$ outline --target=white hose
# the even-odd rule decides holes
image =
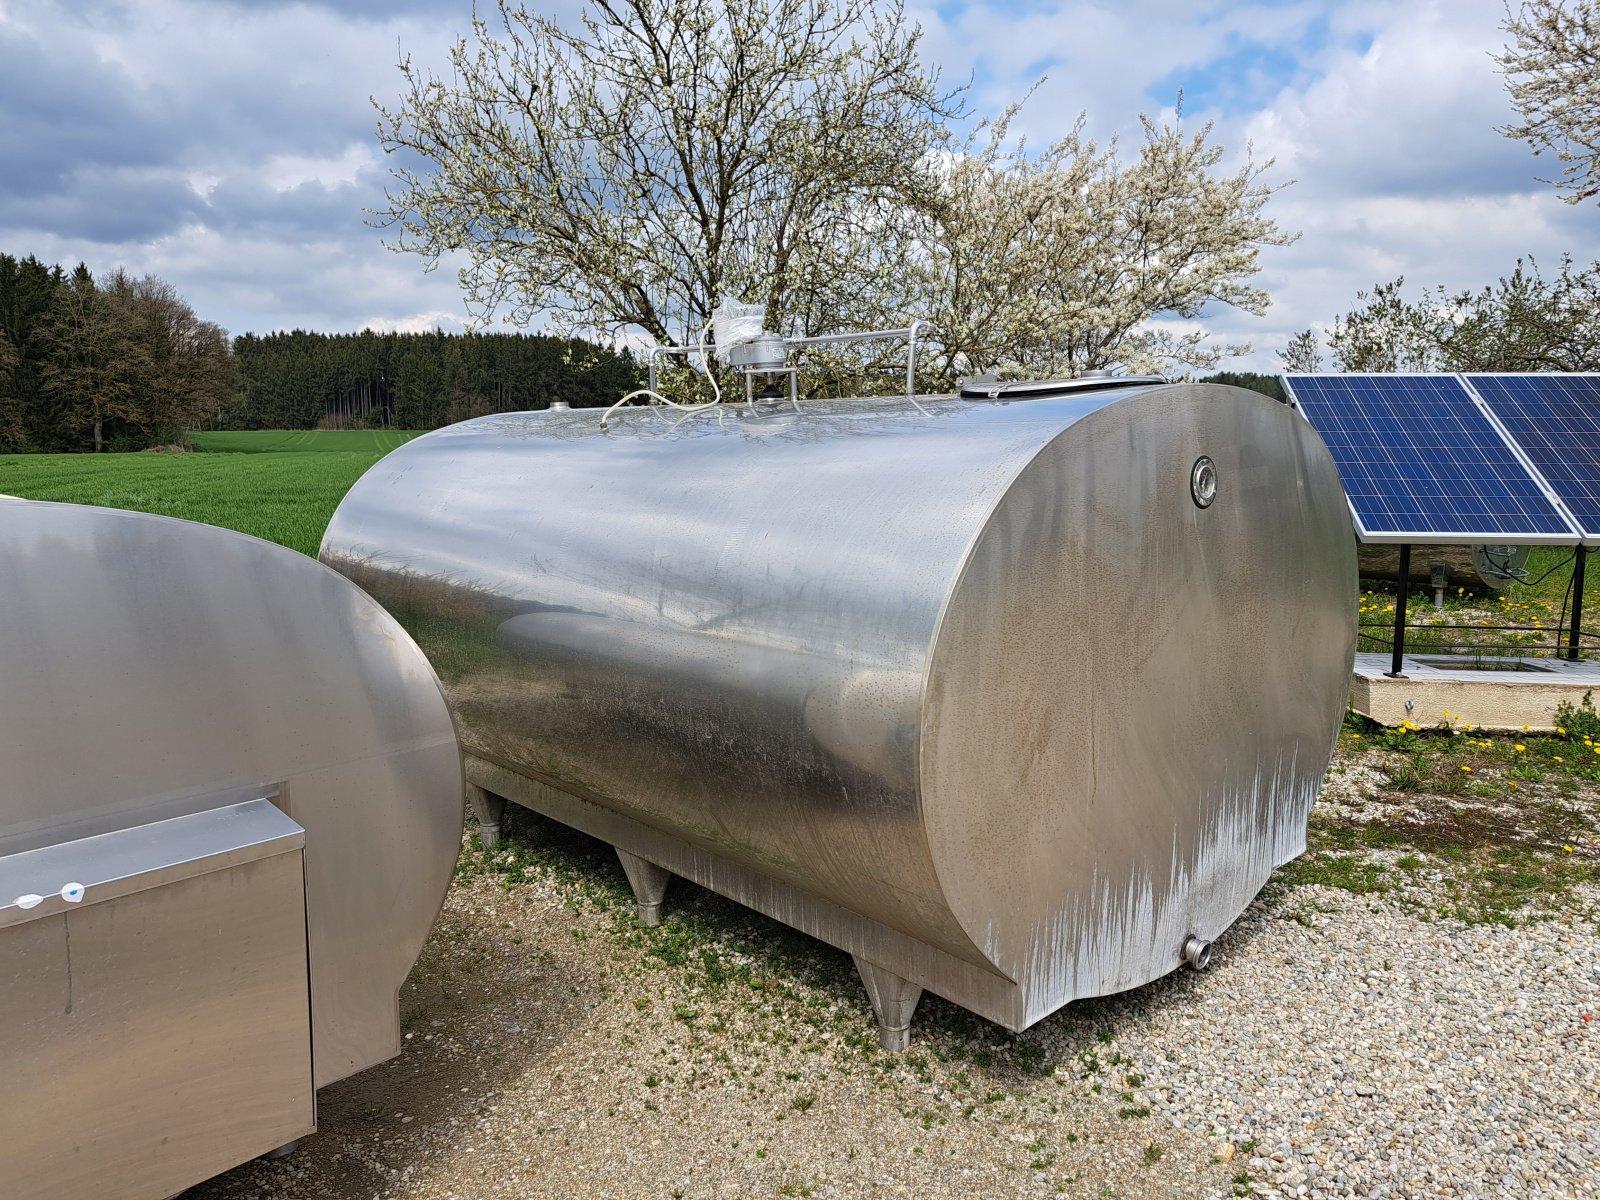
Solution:
[[[638,389],[625,395],[607,409],[600,419],[600,426],[604,428],[613,412],[633,399],[642,396],[687,413],[698,412],[721,403],[720,388],[713,372],[710,368],[707,346],[707,337],[712,326],[709,319],[702,330],[698,343],[700,355],[700,367],[710,382],[714,396],[712,400],[695,404],[683,404],[649,388]]]

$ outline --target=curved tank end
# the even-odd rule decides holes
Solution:
[[[977,537],[940,621],[928,677],[921,745],[924,820],[943,891],[966,931],[1023,991],[1024,1026],[1075,998],[1120,991],[1178,967],[1185,944],[1213,939],[1238,917],[1275,868],[1303,850],[1308,818],[1342,717],[1354,650],[1354,547],[1339,479],[1320,439],[1290,408],[1237,389],[1196,385],[1154,389],[1106,406],[1060,433],[1018,477]]]
[[[389,614],[335,571],[288,549],[224,529],[146,514],[73,505],[9,501],[0,506],[0,756],[7,775],[0,793],[0,856],[266,796],[303,829],[307,934],[310,960],[314,1082],[318,1087],[390,1057],[400,1049],[396,996],[439,911],[460,846],[463,782],[459,745],[437,678],[416,644]]]

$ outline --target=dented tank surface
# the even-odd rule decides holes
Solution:
[[[852,951],[884,1018],[886,990],[925,987],[1017,1030],[1075,998],[1119,991],[1165,974],[1236,919],[1276,866],[1297,854],[1343,712],[1353,652],[1354,549],[1339,479],[1319,438],[1293,410],[1251,392],[1213,385],[1123,384],[1034,399],[899,398],[668,413],[658,409],[529,413],[484,417],[416,439],[379,462],[349,493],[331,523],[320,553],[403,621],[436,665],[455,713],[484,818],[492,821],[497,792],[616,843],[635,883],[680,873]]]

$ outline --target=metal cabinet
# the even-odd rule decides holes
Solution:
[[[0,866],[0,1061],[7,1066],[0,1092],[0,1192],[13,1197],[110,1197],[161,1200],[200,1180],[315,1130],[303,857],[304,831],[265,798],[6,855]]]

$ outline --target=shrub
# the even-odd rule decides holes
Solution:
[[[1570,740],[1579,741],[1587,739],[1600,740],[1600,712],[1596,712],[1591,691],[1586,691],[1580,703],[1576,705],[1569,701],[1562,701],[1556,708],[1554,717],[1555,723]]]

